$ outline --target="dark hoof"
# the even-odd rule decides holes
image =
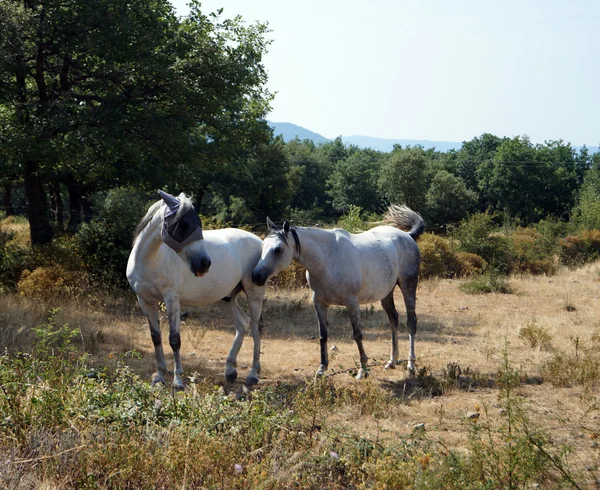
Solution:
[[[227,381],[231,383],[235,382],[235,379],[236,381],[238,375],[237,370],[235,370],[230,372],[225,375]]]
[[[257,377],[255,376],[248,376],[246,379],[244,384],[249,387],[258,384],[259,381]]]

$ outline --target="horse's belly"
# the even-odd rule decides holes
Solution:
[[[384,283],[367,287],[362,289],[358,295],[358,299],[360,304],[364,304],[373,303],[381,300],[386,297],[395,286],[395,282],[390,282],[388,283]]]

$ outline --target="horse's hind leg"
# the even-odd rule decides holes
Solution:
[[[395,369],[398,358],[398,313],[396,309],[393,296],[395,287],[385,298],[381,300],[381,304],[388,317],[391,333],[391,343],[392,341],[390,359],[385,365],[384,369]]]
[[[149,323],[150,332],[155,351],[157,371],[153,374],[151,383],[152,385],[159,383],[165,384],[164,376],[165,376],[167,369],[166,361],[162,345],[159,314],[157,304],[148,303],[138,296],[138,302]]]
[[[355,297],[346,304],[351,321],[353,330],[353,336],[359,351],[361,367],[355,379],[360,380],[367,376],[367,366],[368,358],[364,349],[363,342],[363,337],[360,325],[360,305]]]
[[[232,322],[236,330],[234,341],[226,360],[225,375],[228,382],[234,382],[237,377],[237,357],[245,336],[245,330],[248,322],[245,313],[242,311],[237,302],[237,295],[232,297],[229,301],[219,301],[217,304],[226,317]]]
[[[409,336],[409,355],[407,368],[410,374],[414,374],[414,365],[416,358],[414,345],[417,326],[416,305],[416,292],[418,279],[416,278],[406,278],[400,279],[399,284],[402,291],[405,303],[407,315],[407,328]]]

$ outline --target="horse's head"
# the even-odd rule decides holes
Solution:
[[[161,234],[162,241],[175,251],[188,265],[192,273],[199,277],[207,273],[212,262],[205,249],[203,240],[202,225],[190,199],[183,193],[176,197],[159,190],[160,196],[165,204]]]
[[[285,221],[282,227],[277,226],[267,217],[267,225],[270,232],[263,241],[262,246],[261,258],[255,267],[252,274],[252,281],[256,284],[260,286],[264,285],[268,279],[289,266],[294,258],[300,253],[300,244],[295,230],[290,225],[288,221]],[[294,243],[290,245],[290,234]]]

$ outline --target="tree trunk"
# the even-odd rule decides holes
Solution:
[[[4,210],[7,217],[14,215],[15,213],[14,209],[12,205],[12,186],[9,182],[4,185],[4,193],[3,197],[2,206]]]
[[[72,175],[68,175],[65,181],[67,187],[69,199],[69,215],[68,230],[72,232],[76,231],[81,222],[81,212],[82,206],[81,197],[81,190],[79,185],[73,177]]]
[[[45,195],[40,174],[39,163],[29,159],[24,162],[24,188],[27,201],[27,208],[30,227],[31,245],[38,245],[48,243],[52,240],[52,227],[49,218]]]
[[[52,214],[58,228],[61,230],[64,228],[64,207],[60,191],[60,184],[58,179],[53,179],[51,183],[51,190],[50,194]]]
[[[92,220],[93,216],[93,209],[91,204],[91,200],[89,195],[83,195],[81,201],[83,212],[83,219],[85,223],[89,223]]]

